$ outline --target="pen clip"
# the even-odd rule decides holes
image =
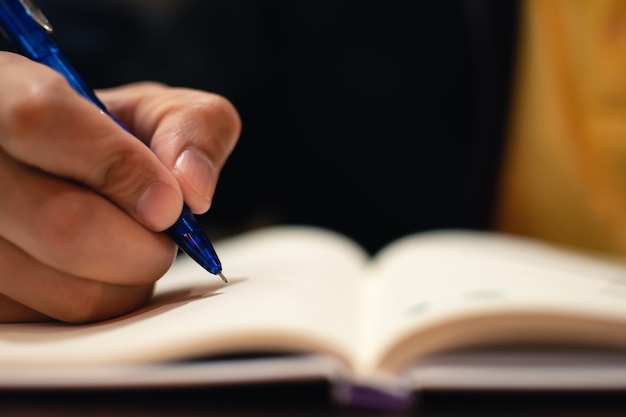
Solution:
[[[53,33],[53,29],[50,23],[39,7],[35,5],[32,0],[19,0],[19,1],[31,17],[43,30],[49,34]]]

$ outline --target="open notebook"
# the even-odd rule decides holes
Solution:
[[[402,397],[427,386],[461,388],[626,388],[626,294],[626,268],[621,260],[597,258],[530,240],[498,234],[463,231],[439,231],[411,235],[392,243],[372,259],[354,242],[332,231],[309,227],[285,226],[254,231],[215,244],[230,284],[223,284],[187,258],[180,258],[159,283],[151,303],[133,314],[109,321],[85,325],[45,324],[0,325],[0,389],[57,386],[161,386],[187,384],[224,384],[323,378],[342,387],[361,387]],[[358,391],[341,389],[348,397]]]

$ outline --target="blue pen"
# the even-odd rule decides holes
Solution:
[[[0,0],[0,26],[3,30],[5,36],[13,43],[20,48],[24,55],[33,60],[48,66],[61,73],[78,93],[96,105],[125,129],[127,130],[116,118],[109,114],[105,107],[65,58],[51,37],[52,27],[39,8],[30,0]],[[178,246],[200,265],[212,274],[217,275],[226,283],[226,278],[222,273],[221,263],[210,241],[188,207],[184,204],[181,215],[174,225],[164,232],[175,241]]]

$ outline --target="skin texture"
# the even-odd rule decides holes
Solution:
[[[0,322],[58,320],[75,323],[99,321],[129,312],[144,304],[151,295],[154,284],[170,267],[176,255],[176,246],[160,232],[175,223],[184,200],[195,214],[209,210],[220,171],[239,138],[241,123],[238,113],[229,101],[218,95],[190,89],[174,88],[154,83],[139,83],[96,92],[106,106],[133,134],[128,133],[95,106],[76,94],[63,78],[52,70],[14,54],[0,51],[0,189],[3,195],[0,199]]]

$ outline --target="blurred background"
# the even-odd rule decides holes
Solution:
[[[211,236],[220,237],[267,224],[302,223],[332,228],[353,237],[373,253],[390,240],[411,232],[439,228],[459,227],[482,229],[490,227],[506,127],[517,30],[517,1],[493,0],[302,0],[298,1],[210,0],[37,0],[55,29],[55,38],[87,82],[97,89],[142,80],[156,80],[172,85],[199,88],[224,95],[238,108],[243,122],[243,132],[237,148],[224,168],[210,212],[201,217]]]

